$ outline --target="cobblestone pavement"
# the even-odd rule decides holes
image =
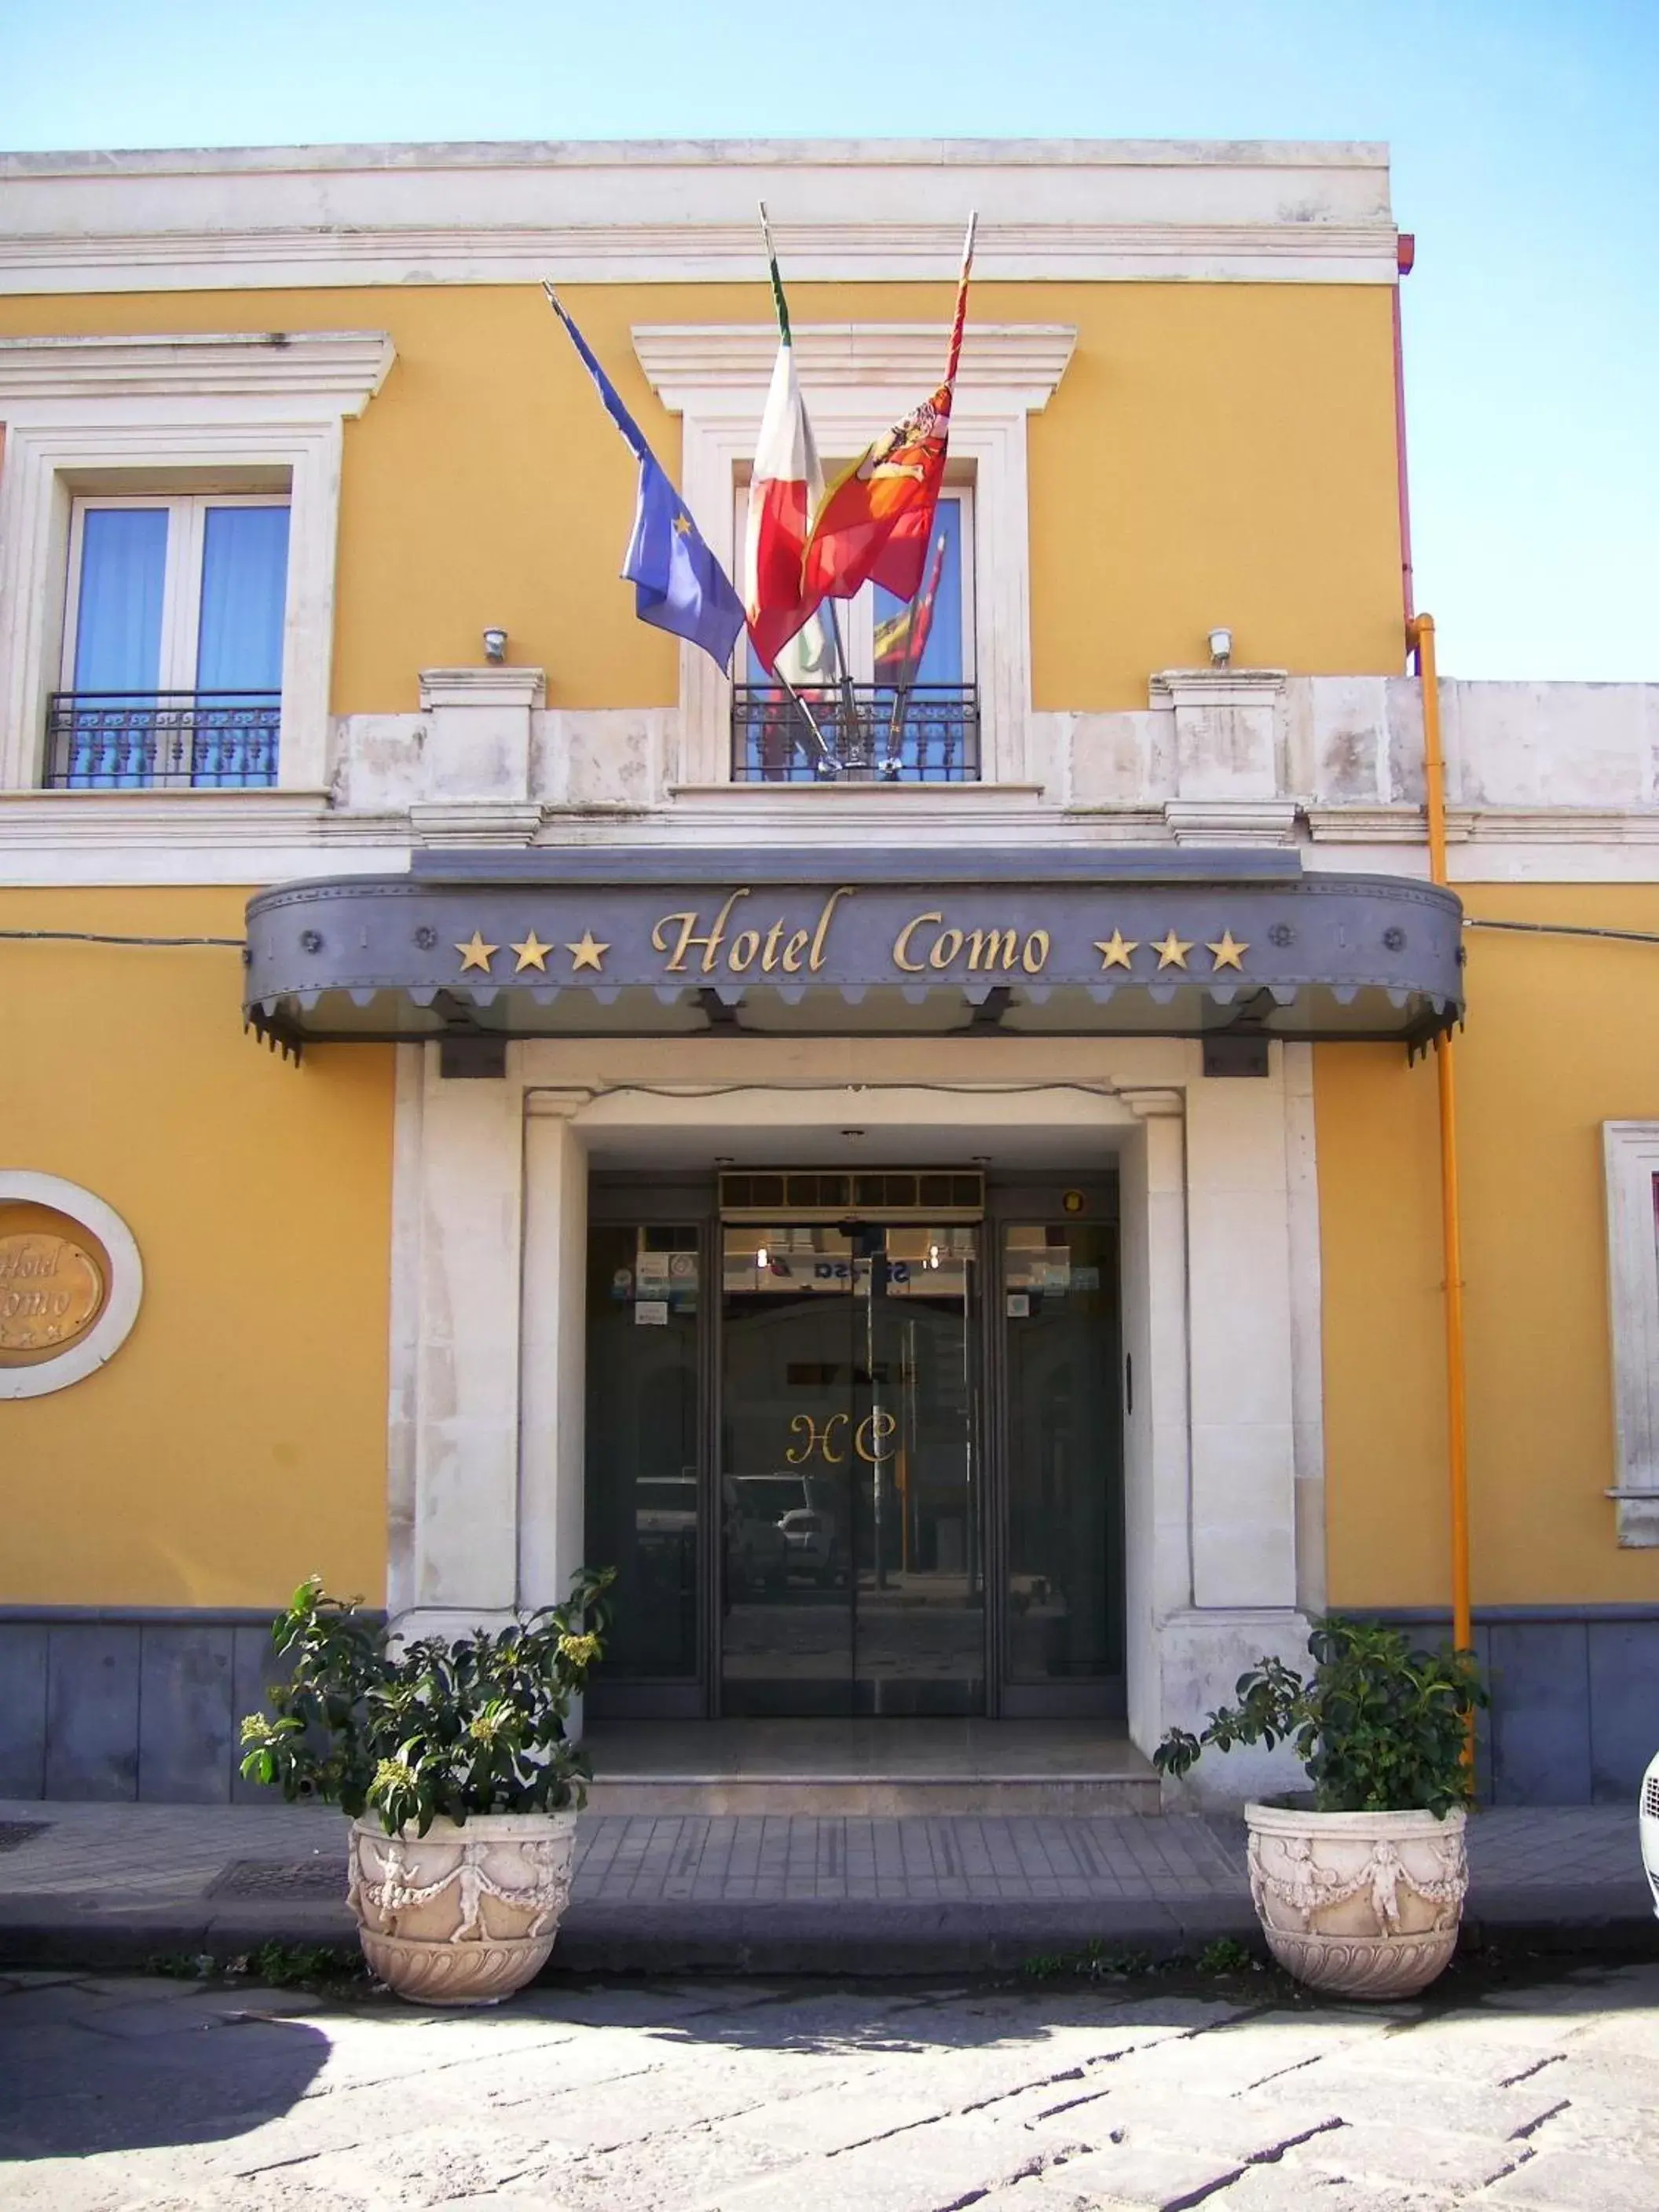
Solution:
[[[1411,2008],[1314,2007],[1245,1975],[1224,1995],[1099,1990],[689,1984],[540,1990],[493,2014],[423,2013],[380,1996],[352,2002],[156,1980],[28,1974],[0,1984],[0,2206],[52,2212],[352,2212],[483,2206],[566,2212],[1035,2212],[1203,2205],[1212,2212],[1431,2212],[1464,2206],[1651,2212],[1659,2205],[1659,1966],[1589,1967],[1524,1987],[1464,1985],[1462,1995]]]
[[[585,1815],[580,1824],[574,1896],[579,1902],[892,1899],[922,1903],[985,1898],[1019,1902],[1061,1898],[1116,1900],[1245,1897],[1242,1822],[1174,1813],[1160,1816],[747,1817]],[[343,1825],[337,1813],[308,1806],[176,1806],[0,1800],[0,1847],[9,1832],[31,1831],[0,1853],[0,1893],[22,1898],[72,1894],[197,1898],[231,1865],[256,1859],[296,1863],[313,1855],[343,1858]],[[1623,1805],[1483,1811],[1468,1831],[1476,1899],[1483,1885],[1510,1890],[1571,1881],[1627,1887],[1645,1908],[1632,1808]]]

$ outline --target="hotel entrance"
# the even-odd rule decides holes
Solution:
[[[596,1175],[590,1199],[586,1556],[617,1571],[609,1658],[590,1693],[595,1717],[1120,1717],[1122,1705],[1122,1416],[1115,1182],[1103,1177],[1064,1187],[959,1171],[813,1172],[739,1172],[677,1186]]]

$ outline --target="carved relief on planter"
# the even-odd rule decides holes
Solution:
[[[1454,1954],[1468,1881],[1464,1812],[1455,1809],[1442,1820],[1427,1812],[1319,1814],[1255,1804],[1246,1806],[1250,1890],[1270,1950],[1287,1971],[1310,1987],[1346,1996],[1388,1999],[1417,1993],[1442,1972]]]
[[[362,1948],[372,1971],[398,1994],[416,2002],[445,2005],[496,2002],[530,1981],[549,1958],[571,1891],[575,1814],[477,1815],[462,1826],[438,1818],[426,1836],[387,1836],[372,1816],[352,1824],[349,1900],[358,1917]]]

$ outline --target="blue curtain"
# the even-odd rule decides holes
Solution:
[[[220,786],[267,786],[276,781],[289,517],[287,507],[210,507],[205,518],[196,684],[198,694],[232,692],[258,696],[217,702],[199,697],[191,781]]]
[[[93,508],[83,514],[73,684],[75,692],[116,695],[74,709],[70,734],[70,785],[80,788],[133,787],[149,781],[154,725],[153,698],[158,684],[169,514],[160,508]]]
[[[961,527],[963,506],[958,499],[941,497],[936,509],[933,539],[918,598],[924,594],[932,575],[939,540],[944,538],[945,549],[930,626],[920,665],[915,669],[912,680],[923,684],[960,684],[964,681]],[[903,611],[905,603],[878,586],[875,590],[874,619],[878,629]]]
[[[963,503],[943,496],[937,506],[933,538],[912,617],[926,595],[938,562],[939,573],[930,622],[920,661],[908,671],[913,684],[959,686],[964,682],[962,534]],[[977,774],[977,760],[969,761],[961,708],[955,700],[940,698],[925,690],[900,696],[896,690],[883,695],[895,702],[889,740],[905,780],[959,781]],[[904,612],[905,603],[879,586],[875,586],[874,617],[877,631]]]

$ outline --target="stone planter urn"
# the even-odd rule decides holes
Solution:
[[[350,1826],[349,1902],[357,1917],[362,1949],[372,1971],[401,1997],[432,2006],[497,2003],[530,1982],[550,1956],[570,1894],[576,1815],[563,1812],[473,1815],[463,1826],[440,1816],[422,1838],[410,1830],[389,1836],[374,1817],[359,1818]]]
[[[1454,1955],[1468,1881],[1464,1810],[1456,1808],[1442,1818],[1426,1811],[1318,1813],[1252,1802],[1245,1806],[1250,1891],[1269,1948],[1285,1971],[1314,1990],[1349,1997],[1390,1999],[1417,1995],[1439,1975]]]

